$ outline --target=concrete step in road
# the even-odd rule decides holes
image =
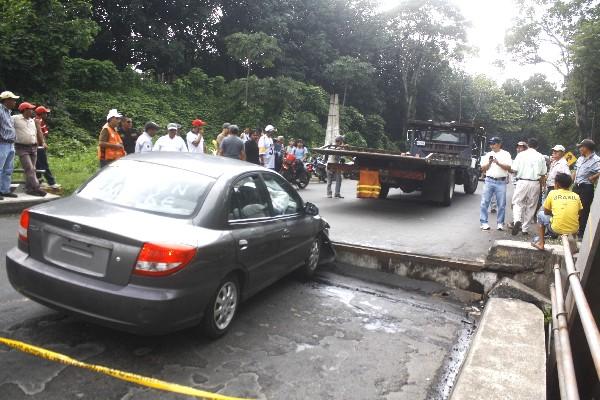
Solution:
[[[19,213],[23,210],[32,206],[57,199],[61,197],[54,194],[48,193],[43,197],[32,196],[25,193],[16,191],[15,193],[18,197],[14,198],[6,197],[2,200],[0,200],[0,214],[10,214]]]
[[[530,400],[546,400],[546,363],[545,352],[544,315],[535,305],[518,300],[491,298],[486,305],[483,315],[451,396],[450,400]]]

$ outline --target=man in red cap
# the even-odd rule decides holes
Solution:
[[[197,153],[204,154],[204,140],[203,136],[204,132],[204,127],[207,123],[200,119],[194,119],[191,124],[192,126],[191,131],[189,131],[186,136],[186,140],[189,153]]]
[[[56,189],[60,187],[57,183],[50,169],[47,156],[47,141],[49,130],[47,123],[48,114],[51,110],[43,106],[38,106],[35,110],[36,115],[35,119],[40,128],[44,141],[43,145],[39,145],[37,151],[36,169],[45,171],[43,175],[48,185],[52,188]],[[36,175],[39,181],[41,174]]]
[[[46,192],[40,189],[40,185],[36,175],[36,167],[37,151],[38,145],[43,146],[45,145],[43,136],[40,128],[34,117],[34,111],[36,107],[32,103],[24,102],[19,105],[18,109],[21,114],[12,116],[13,121],[16,133],[15,148],[16,155],[19,157],[26,179],[25,192],[30,195],[41,197],[45,196]]]

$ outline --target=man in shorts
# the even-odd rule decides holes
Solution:
[[[579,216],[583,207],[579,195],[569,189],[572,183],[572,179],[570,175],[563,173],[556,174],[554,183],[555,189],[549,192],[547,197],[543,205],[543,210],[538,211],[538,225],[539,239],[531,245],[540,250],[544,250],[544,241],[545,235],[551,236],[564,235],[576,235],[579,229]]]

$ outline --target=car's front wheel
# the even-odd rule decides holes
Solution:
[[[310,248],[309,253],[304,265],[302,266],[300,271],[303,279],[308,279],[312,278],[316,270],[319,263],[321,246],[320,238],[316,237],[312,243]]]
[[[236,313],[239,303],[239,280],[233,275],[228,275],[220,284],[217,290],[211,299],[205,311],[203,323],[203,329],[206,336],[214,339],[223,335],[227,332]]]

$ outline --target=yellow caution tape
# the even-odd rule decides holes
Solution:
[[[122,380],[134,383],[148,387],[165,391],[187,395],[210,400],[249,400],[240,398],[226,396],[208,392],[186,386],[175,384],[152,378],[146,377],[131,373],[113,369],[104,366],[85,363],[72,358],[68,356],[15,340],[0,337],[0,343],[12,348],[49,360],[101,373]]]

